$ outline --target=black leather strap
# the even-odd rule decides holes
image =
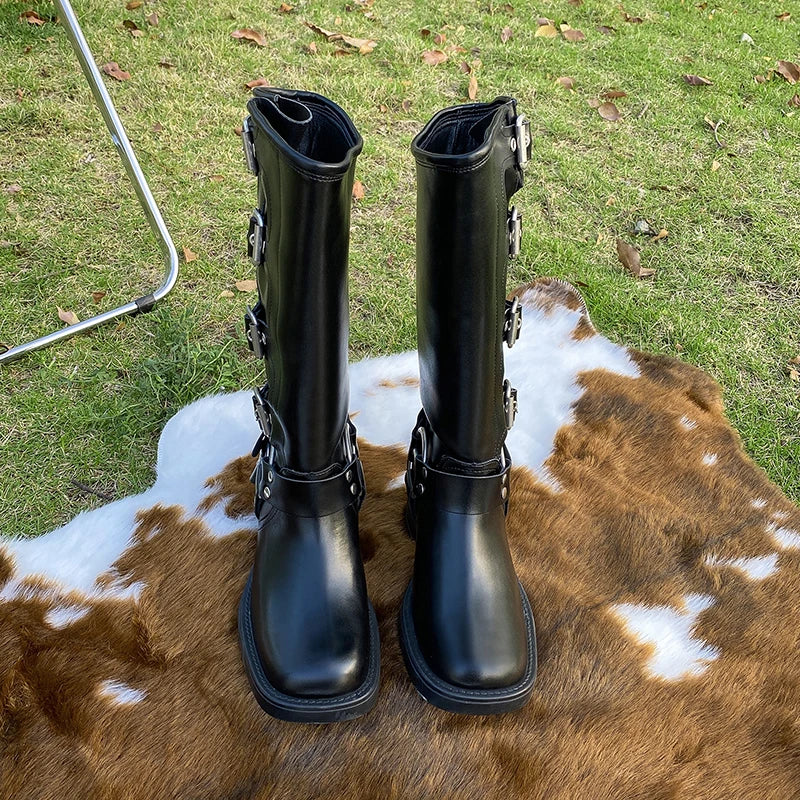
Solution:
[[[286,475],[273,462],[274,450],[270,445],[263,432],[254,450],[261,453],[251,478],[255,486],[255,512],[257,517],[261,517],[264,505],[268,504],[290,515],[301,517],[323,517],[354,504],[359,511],[366,493],[366,489],[362,463],[359,457],[355,427],[349,419],[343,435],[344,451],[352,454],[352,458],[343,469],[330,476],[322,478],[305,475]]]

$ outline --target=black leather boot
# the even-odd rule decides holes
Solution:
[[[267,383],[253,398],[261,435],[253,451],[259,458],[253,475],[259,531],[255,563],[239,606],[239,631],[244,665],[257,701],[269,714],[284,720],[319,723],[344,720],[366,713],[376,702],[379,672],[378,624],[368,598],[359,547],[358,514],[365,490],[354,425],[348,419],[348,257],[350,212],[355,161],[363,142],[347,114],[332,101],[311,92],[258,88],[249,103],[242,134],[249,167],[258,177],[258,208],[251,217],[247,249],[257,269],[259,302],[245,318],[248,341],[255,354],[266,359]]]
[[[406,478],[408,527],[416,540],[414,572],[400,611],[400,635],[407,667],[415,686],[426,700],[446,710],[477,715],[517,710],[530,699],[537,667],[534,623],[530,605],[514,571],[505,532],[511,459],[504,442],[516,411],[516,392],[504,378],[503,342],[512,347],[519,333],[522,312],[517,302],[506,301],[507,258],[519,250],[520,219],[515,209],[508,210],[509,199],[522,185],[523,169],[530,152],[530,128],[511,98],[501,97],[490,103],[463,105],[438,112],[411,143],[417,166],[417,312],[422,408],[412,435]]]

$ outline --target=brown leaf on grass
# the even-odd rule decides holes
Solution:
[[[421,28],[423,29],[420,29],[419,33],[422,38],[426,38],[431,35],[431,30],[426,28]]]
[[[552,24],[548,23],[546,24],[542,24],[538,26],[534,34],[535,37],[554,38],[558,36],[558,31]]]
[[[306,47],[307,51],[311,54],[315,54],[319,51],[318,50],[316,42],[311,41]]]
[[[121,69],[116,62],[109,62],[101,66],[101,70],[107,75],[119,81],[125,81],[130,79],[131,75],[126,71]]]
[[[315,24],[308,21],[304,21],[304,24],[313,31],[324,37],[329,40],[331,37],[336,36],[336,33],[332,31],[329,31]]]
[[[564,76],[556,78],[555,83],[561,86],[566,89],[571,90],[574,88],[574,80],[570,77]]]
[[[546,17],[539,17],[536,21],[537,26],[554,25],[553,21]]]
[[[796,92],[788,102],[788,106],[793,107],[800,108],[800,95]]]
[[[352,192],[352,196],[354,200],[360,200],[364,198],[366,193],[366,189],[363,183],[359,180],[355,180],[353,184]]]
[[[608,121],[617,121],[621,118],[621,114],[615,104],[611,102],[603,102],[597,108],[598,114],[604,119]]]
[[[125,19],[122,23],[123,27],[128,30],[139,30],[138,26],[134,20]]]
[[[800,68],[796,63],[787,61],[779,60],[777,63],[776,71],[790,84],[794,84],[800,81]]]
[[[587,99],[587,104],[592,108],[597,109],[601,105],[601,101],[595,98],[591,98]]]
[[[583,4],[583,0],[568,0],[568,4],[571,6],[575,7],[579,7]]]
[[[15,91],[15,97],[16,95],[18,101],[22,101],[24,96],[24,92],[21,87],[17,87]]]
[[[627,97],[627,93],[623,91],[617,90],[608,90],[600,95],[603,99],[608,100],[612,100]]]
[[[99,304],[102,299],[106,296],[107,292],[105,291],[95,291],[91,293],[92,300],[95,304]]]
[[[11,184],[3,188],[4,193],[13,195],[21,191],[22,187],[18,184]]]
[[[776,15],[776,20],[783,22],[788,22],[791,18],[791,12],[783,12]]]
[[[461,73],[468,74],[472,72],[472,68],[466,61],[462,61],[459,65],[459,70]]]
[[[433,41],[435,45],[441,46],[445,43],[447,38],[445,33],[438,33],[434,35]]]
[[[655,241],[660,241],[668,236],[668,230],[662,227],[652,240]]]
[[[235,287],[239,292],[246,293],[250,293],[256,291],[257,287],[257,282],[254,280],[247,279],[249,280],[242,280],[235,282]]]
[[[421,60],[428,65],[434,66],[445,62],[448,58],[447,54],[441,50],[427,50],[422,53]]]
[[[268,87],[271,85],[264,77],[260,77],[249,81],[244,84],[245,88],[251,90],[257,87]]]
[[[189,263],[195,261],[198,257],[196,253],[191,250],[188,246],[184,246],[183,251],[184,259],[185,263]]]
[[[762,75],[755,75],[754,78],[754,82],[757,84],[763,84],[765,83],[767,79]]]
[[[617,253],[620,263],[633,275],[638,278],[650,277],[655,274],[655,270],[641,267],[640,253],[637,249],[621,239],[616,239],[616,245]]]
[[[573,28],[569,28],[563,31],[563,36],[566,41],[573,42],[584,41],[586,37],[582,31]]]
[[[411,108],[412,104],[411,100],[407,99],[406,99],[402,101],[401,106],[402,110],[406,112],[409,112]]]
[[[473,101],[477,99],[478,89],[477,79],[474,71],[470,75],[467,93],[468,98]]]
[[[501,31],[500,35],[500,39],[502,43],[507,43],[513,36],[513,32],[510,27],[506,26]]]
[[[278,10],[279,13],[291,13],[294,9],[294,7],[288,3],[282,2],[279,7]]]
[[[26,10],[19,15],[19,22],[26,22],[31,25],[38,26],[42,26],[48,21],[42,17],[34,10]]]
[[[640,24],[644,22],[643,18],[638,16],[632,16],[623,10],[623,16],[626,22],[633,24]]]
[[[371,53],[377,44],[375,40],[352,37],[347,35],[341,34],[341,41],[345,44],[358,50],[359,54],[365,55]]]
[[[143,5],[143,0],[129,0],[125,6],[126,10],[134,10],[139,8]]]
[[[264,34],[252,29],[245,28],[243,29],[237,29],[231,33],[232,38],[249,42],[260,47],[267,47],[267,41]]]
[[[616,33],[616,29],[612,26],[604,25],[599,25],[597,28],[600,33],[604,35],[612,35]]]
[[[70,310],[65,310],[57,306],[57,311],[59,319],[68,325],[77,324],[80,320],[74,312]]]
[[[227,289],[222,291],[221,291],[217,298],[231,298],[235,297],[235,293]]]
[[[353,55],[355,51],[354,50],[338,47],[333,52],[333,57],[349,56]]]
[[[683,79],[688,85],[693,86],[702,86],[713,85],[711,80],[707,78],[696,75],[684,74]]]
[[[154,27],[158,26],[159,22],[159,17],[155,11],[146,17],[148,24]]]

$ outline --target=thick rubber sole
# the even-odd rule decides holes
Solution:
[[[252,692],[262,709],[273,717],[286,721],[316,724],[346,721],[364,715],[373,708],[377,700],[379,683],[380,663],[378,626],[373,607],[369,604],[370,649],[369,662],[366,677],[361,686],[346,694],[328,697],[300,697],[288,695],[277,690],[268,680],[259,657],[254,638],[251,614],[252,571],[239,603],[238,626],[243,663]]]
[[[534,618],[526,593],[520,584],[520,590],[528,642],[528,663],[523,677],[512,686],[487,689],[467,688],[448,683],[438,676],[425,661],[414,630],[412,610],[413,581],[409,585],[404,596],[399,619],[399,630],[401,646],[406,667],[413,684],[424,700],[443,710],[460,714],[483,715],[506,713],[518,710],[528,702],[533,692],[537,670],[537,655]]]

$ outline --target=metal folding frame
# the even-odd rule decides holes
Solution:
[[[26,343],[12,347],[0,354],[0,363],[9,362],[21,356],[123,316],[147,312],[171,291],[178,277],[178,256],[175,246],[148,185],[127,135],[110,97],[69,0],[54,0],[62,24],[67,32],[73,48],[128,175],[134,187],[139,202],[164,255],[166,266],[165,276],[161,285],[153,292],[116,308],[71,325]]]

